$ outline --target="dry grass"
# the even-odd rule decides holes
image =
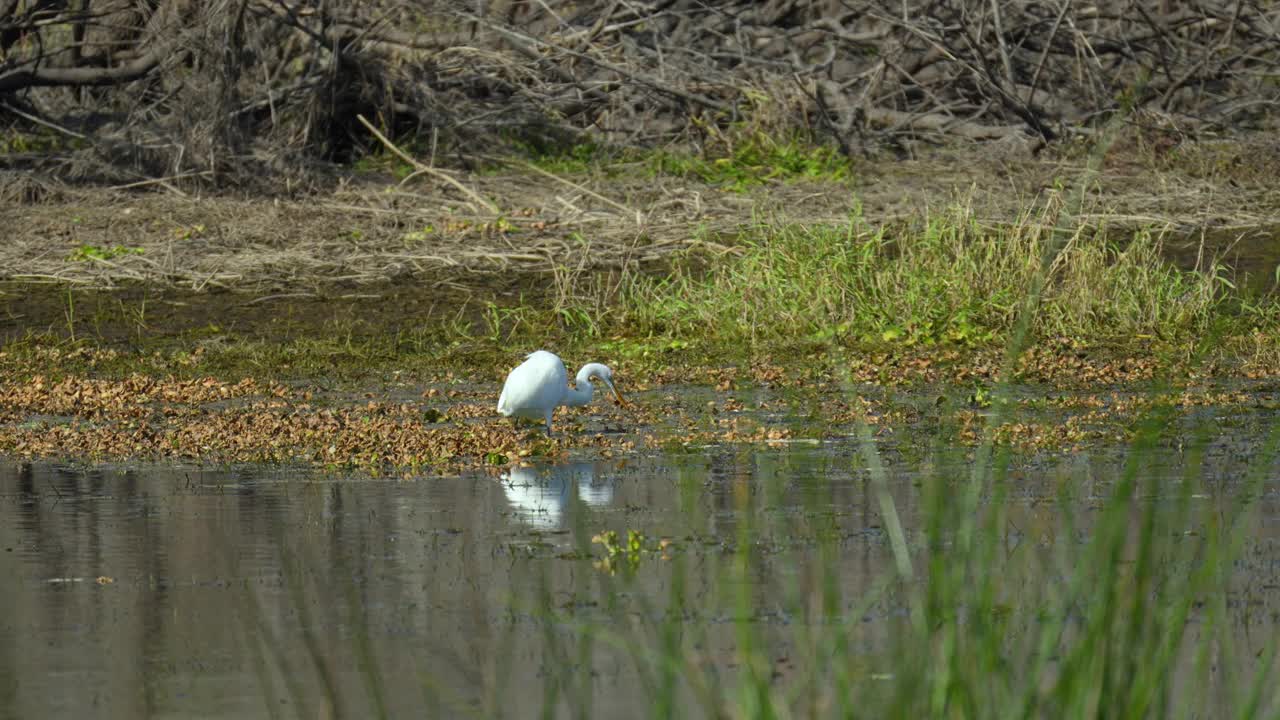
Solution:
[[[640,198],[641,186],[614,186],[610,191],[635,203],[646,219],[643,224],[583,192],[547,185],[536,177],[482,176],[467,179],[482,194],[501,199],[501,214],[475,210],[445,190],[366,184],[300,200],[258,200],[221,197],[193,198],[162,194],[63,190],[50,201],[4,206],[0,221],[13,230],[0,251],[0,277],[13,281],[60,283],[80,287],[110,288],[133,282],[198,290],[228,289],[254,293],[319,290],[335,286],[357,286],[409,278],[458,284],[500,276],[551,271],[585,253],[590,266],[604,269],[646,264],[700,243],[687,232],[700,216],[698,197],[657,192]]]
[[[1057,157],[1002,156],[989,145],[945,149],[928,158],[856,162],[850,182],[776,182],[740,193],[692,178],[656,175],[641,162],[596,168],[571,175],[513,165],[510,173],[453,174],[471,192],[500,208],[495,214],[449,185],[422,175],[403,183],[366,176],[343,184],[333,192],[298,198],[193,197],[153,190],[86,190],[34,183],[19,176],[0,177],[0,221],[8,232],[0,251],[0,280],[107,289],[131,283],[199,290],[233,290],[265,296],[274,293],[322,293],[400,280],[470,287],[552,273],[645,269],[694,248],[722,253],[742,229],[765,217],[780,224],[840,222],[857,206],[870,224],[916,220],[961,198],[980,221],[1009,222],[1041,206],[1080,177],[1083,161],[1060,148]],[[1262,139],[1151,150],[1133,141],[1127,151],[1113,154],[1090,193],[1082,222],[1124,232],[1142,226],[1171,232],[1172,240],[1212,237],[1217,244],[1197,249],[1212,256],[1242,237],[1274,232],[1280,189],[1270,180],[1276,170],[1274,140]]]

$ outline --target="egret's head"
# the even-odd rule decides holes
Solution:
[[[619,392],[615,384],[612,370],[609,367],[599,363],[591,363],[584,367],[579,375],[579,379],[589,381],[593,378],[599,378],[611,391],[620,405],[626,402]]]

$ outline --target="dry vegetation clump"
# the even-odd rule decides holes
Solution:
[[[42,415],[73,415],[91,418],[108,416],[141,417],[148,414],[151,403],[187,406],[239,398],[264,392],[282,396],[283,388],[261,388],[253,378],[246,378],[237,383],[227,383],[211,378],[188,380],[160,379],[138,373],[122,380],[70,377],[55,380],[38,375],[26,382],[0,384],[0,404],[11,409]]]
[[[261,178],[273,177],[272,189],[310,186],[325,176],[319,163],[352,160],[375,143],[361,115],[396,138],[412,138],[426,165],[474,167],[477,155],[521,146],[546,149],[589,141],[648,147],[680,139],[704,146],[728,146],[755,130],[782,137],[798,133],[828,139],[850,156],[883,146],[907,148],[923,139],[998,140],[1034,149],[1061,138],[1091,136],[1102,120],[1126,107],[1134,122],[1161,132],[1167,145],[1206,133],[1271,127],[1280,90],[1273,80],[1280,58],[1280,8],[1274,3],[1193,0],[1185,2],[1022,3],[980,0],[844,0],[705,3],[694,0],[654,3],[382,1],[355,3],[271,0],[94,0],[0,5],[0,114],[28,134],[10,144],[9,165],[57,163],[57,174],[68,178],[177,188],[194,185],[264,187]]]
[[[572,448],[594,447],[608,453],[635,448],[631,438],[578,430],[551,437],[513,429],[506,421],[475,421],[467,418],[493,415],[464,400],[428,404],[364,402],[330,397],[324,406],[307,401],[311,393],[292,394],[283,388],[246,379],[240,382],[159,380],[133,376],[116,382],[71,376],[55,383],[38,376],[32,382],[0,388],[0,452],[18,457],[83,457],[90,458],[302,463],[363,468],[374,472],[397,471],[427,466],[503,464],[531,454],[558,455]]]
[[[42,282],[86,288],[114,288],[131,283],[198,291],[231,289],[266,296],[281,292],[328,295],[385,290],[388,281],[413,279],[418,283],[463,287],[486,286],[509,275],[558,274],[565,277],[588,271],[641,268],[692,248],[720,248],[709,235],[734,232],[748,214],[745,197],[727,197],[711,205],[698,190],[684,195],[682,183],[615,182],[607,192],[637,210],[619,211],[574,188],[547,188],[544,181],[528,176],[488,175],[470,178],[471,185],[488,195],[502,193],[505,205],[500,213],[469,209],[444,192],[408,187],[389,193],[384,187],[342,186],[329,194],[270,202],[224,196],[200,197],[66,189],[60,200],[0,206],[0,223],[11,229],[0,249],[0,278],[27,283]],[[703,233],[691,234],[693,224],[701,224]]]

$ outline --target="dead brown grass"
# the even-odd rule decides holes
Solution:
[[[0,251],[0,277],[12,281],[59,283],[81,287],[110,288],[134,282],[198,290],[231,289],[249,292],[305,290],[337,285],[357,286],[410,278],[457,284],[499,275],[545,272],[564,265],[615,268],[644,265],[703,242],[689,232],[698,222],[732,222],[744,215],[741,211],[719,212],[708,218],[698,192],[687,194],[671,183],[655,191],[639,183],[614,183],[607,192],[635,211],[625,212],[593,196],[601,193],[548,183],[539,177],[486,175],[467,178],[468,183],[486,196],[500,199],[500,213],[473,207],[446,189],[376,183],[349,184],[332,193],[299,199],[252,199],[64,189],[51,200],[5,205],[0,211],[0,222],[12,230]]]
[[[0,178],[0,222],[7,232],[0,247],[0,280],[108,289],[130,284],[257,293],[317,292],[404,280],[466,287],[553,271],[644,270],[689,250],[726,251],[738,229],[750,223],[843,223],[857,207],[870,224],[908,222],[962,199],[982,220],[1008,222],[1065,190],[1083,174],[1084,159],[1063,148],[1035,159],[987,145],[952,147],[922,158],[870,160],[858,163],[852,183],[778,182],[742,194],[686,178],[654,177],[640,164],[568,178],[527,167],[502,174],[452,174],[469,192],[425,175],[400,184],[388,177],[351,179],[329,193],[297,198],[194,197],[157,189],[91,190],[39,184],[18,177]],[[1277,140],[1262,138],[1161,147],[1136,136],[1108,158],[1080,220],[1116,230],[1152,225],[1184,238],[1213,237],[1219,241],[1275,231],[1280,189],[1272,180],[1280,169]],[[472,193],[499,208],[497,213],[469,199]]]

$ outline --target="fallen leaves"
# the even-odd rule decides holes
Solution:
[[[211,378],[190,380],[158,379],[140,374],[134,374],[122,380],[109,380],[67,377],[55,381],[38,374],[28,382],[0,382],[0,406],[41,415],[93,417],[114,416],[139,417],[148,413],[153,403],[172,405],[194,405],[264,393],[279,396],[287,394],[285,389],[277,386],[261,387],[257,381],[248,377],[233,385]]]
[[[857,423],[874,424],[878,435],[920,430],[950,432],[957,443],[975,443],[987,438],[1022,450],[1069,449],[1125,436],[1133,422],[1159,405],[1185,413],[1204,406],[1275,408],[1280,404],[1261,384],[1257,390],[1184,375],[1181,386],[1154,391],[1142,385],[1163,372],[1154,360],[1088,358],[1065,346],[1033,349],[1021,357],[1016,369],[1026,381],[1053,378],[1043,386],[1024,386],[1007,421],[995,422],[987,411],[1001,359],[997,353],[850,356],[844,378],[810,368],[796,372],[764,361],[741,367],[655,369],[652,377],[694,381],[696,385],[655,385],[648,376],[637,378],[632,402],[622,407],[603,402],[558,411],[551,438],[536,428],[518,428],[496,414],[492,401],[497,388],[462,384],[449,373],[426,389],[396,382],[401,403],[365,388],[354,391],[323,390],[305,382],[291,388],[253,377],[236,379],[159,377],[138,373],[112,379],[61,368],[50,350],[51,369],[33,375],[0,366],[0,453],[23,457],[301,463],[338,467],[358,467],[377,473],[419,468],[500,465],[532,457],[556,458],[575,451],[616,458],[642,449],[736,443],[774,445],[852,436]],[[987,401],[951,407],[942,396],[953,390],[961,394],[976,387]],[[98,358],[94,350],[76,351],[75,362]],[[924,395],[897,387],[925,387]]]

